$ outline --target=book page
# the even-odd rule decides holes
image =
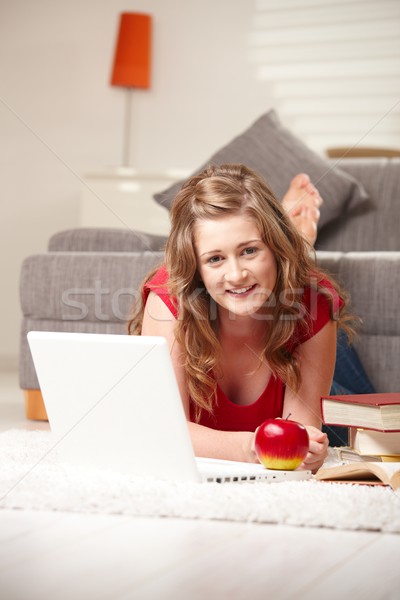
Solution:
[[[368,480],[375,477],[379,479],[384,483],[391,486],[395,489],[400,486],[400,462],[396,463],[392,462],[388,463],[362,462],[358,462],[325,468],[321,468],[314,477],[318,480],[350,479],[355,480]]]
[[[395,475],[396,473],[400,473],[400,462],[381,462],[383,463],[379,463],[379,469],[384,470],[387,475],[389,479]]]

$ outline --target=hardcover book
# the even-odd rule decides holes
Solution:
[[[398,455],[400,461],[400,432],[395,432],[391,431],[387,432],[351,428],[349,444],[353,449],[362,454],[366,454],[382,456],[389,456]]]
[[[331,396],[325,396],[321,398],[321,411],[323,422],[328,425],[335,425],[368,429],[383,431],[400,431],[400,393],[377,393],[375,394],[343,395]]]

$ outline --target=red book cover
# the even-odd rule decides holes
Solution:
[[[400,431],[400,393],[376,393],[374,394],[342,395],[321,397],[321,411],[322,419],[325,424],[353,427],[357,427],[382,431]]]

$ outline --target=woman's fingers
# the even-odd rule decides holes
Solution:
[[[305,468],[310,469],[314,472],[322,465],[326,457],[329,443],[326,433],[322,432],[318,429],[312,426],[306,426],[309,436],[309,451],[305,458],[303,465]]]

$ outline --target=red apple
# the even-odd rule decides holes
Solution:
[[[309,446],[309,437],[306,428],[298,422],[286,419],[274,419],[270,418],[263,422],[256,432],[255,437],[255,451],[260,462],[268,469],[287,470],[294,470],[302,463],[307,454]]]

